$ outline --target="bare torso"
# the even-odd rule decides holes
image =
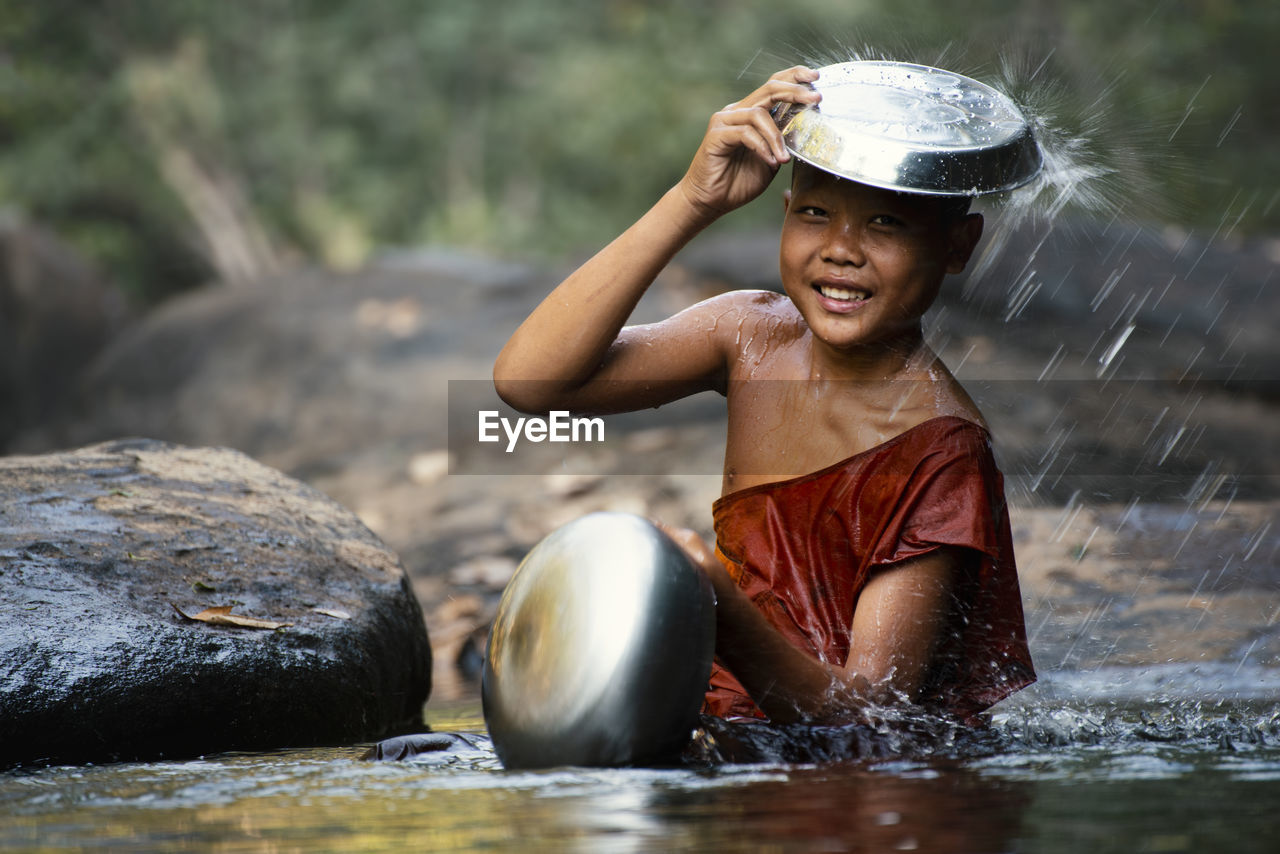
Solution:
[[[857,379],[824,375],[814,358],[812,336],[789,299],[779,294],[760,292],[740,296],[741,317],[730,345],[738,350],[726,387],[728,422],[722,494],[817,471],[883,443],[921,423],[939,416],[952,415],[983,424],[981,413],[943,364],[926,347],[913,357],[908,368],[884,379]]]

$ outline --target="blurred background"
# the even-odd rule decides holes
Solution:
[[[427,613],[434,645],[466,679],[500,590],[526,549],[555,525],[595,508],[634,510],[706,531],[718,483],[724,424],[713,400],[622,423],[614,443],[511,476],[499,466],[460,466],[449,418],[484,405],[491,360],[521,317],[571,267],[627,225],[681,176],[711,114],[784,66],[859,58],[903,59],[948,67],[1005,88],[1029,108],[1060,164],[1046,214],[1003,225],[993,210],[981,278],[947,294],[928,320],[931,339],[993,421],[1017,517],[1027,597],[1039,603],[1038,655],[1088,657],[1071,614],[1070,596],[1133,588],[1119,554],[1170,570],[1166,584],[1213,595],[1203,573],[1233,564],[1234,596],[1280,590],[1273,519],[1276,499],[1280,229],[1280,107],[1272,81],[1280,8],[1273,0],[1192,0],[1140,3],[805,0],[565,0],[561,2],[394,0],[259,0],[255,2],[0,0],[0,453],[41,452],[126,435],[235,447],[322,489],[354,510],[403,557]],[[638,316],[655,317],[728,287],[775,287],[777,197],[773,191],[713,228],[661,277]],[[1113,619],[1151,622],[1128,661],[1169,660],[1171,638],[1205,615],[1189,605],[1170,615],[1133,611]],[[1255,657],[1280,662],[1275,621],[1232,614]],[[1131,537],[1179,548],[1141,552]]]
[[[629,222],[680,175],[710,113],[787,64],[860,52],[941,64],[997,81],[1009,64],[1057,83],[1058,118],[1088,125],[1094,147],[1143,145],[1141,165],[1171,192],[1159,208],[1134,199],[1133,213],[1212,231],[1227,214],[1240,235],[1275,231],[1280,104],[1268,94],[1280,11],[1268,0],[1203,0],[1099,4],[1051,0],[876,3],[844,0],[669,2],[662,0],[572,0],[541,2],[373,0],[359,4],[302,0],[236,3],[130,0],[111,3],[0,2],[0,201],[7,214],[49,227],[136,303],[151,303],[212,279],[238,282],[302,262],[352,270],[384,248],[441,244],[510,255],[554,257],[599,244]],[[741,223],[763,222],[765,214],[752,212]]]

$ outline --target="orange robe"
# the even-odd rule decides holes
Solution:
[[[942,642],[920,701],[925,706],[972,722],[978,713],[1036,679],[1027,644],[1002,477],[995,464],[988,434],[979,424],[946,415],[928,420],[880,445],[811,474],[741,490],[720,498],[713,506],[718,555],[738,585],[790,643],[821,660],[843,666],[849,654],[852,616],[868,575],[877,569],[951,545],[976,550],[980,558],[956,585],[960,608],[952,630]],[[731,673],[716,661],[702,711],[717,717],[765,717]]]

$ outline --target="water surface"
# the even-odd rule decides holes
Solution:
[[[674,769],[557,769],[534,772],[505,772],[491,750],[476,704],[428,712],[434,729],[465,733],[473,745],[404,762],[362,762],[360,746],[215,756],[189,761],[15,770],[0,775],[0,848],[42,851],[95,848],[137,851],[508,850],[535,851],[877,851],[998,852],[1274,851],[1275,804],[1280,803],[1280,671],[1247,667],[1171,665],[1167,667],[1050,673],[1037,686],[999,708],[981,748],[944,749],[923,757]]]

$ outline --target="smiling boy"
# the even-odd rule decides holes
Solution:
[[[715,506],[716,553],[690,531],[670,532],[709,576],[717,593],[717,661],[704,707],[708,714],[819,722],[863,721],[868,708],[900,704],[967,719],[1033,680],[1001,483],[981,413],[923,339],[922,320],[948,273],[961,273],[982,233],[982,218],[951,198],[876,189],[797,162],[785,197],[779,266],[784,293],[735,291],[715,296],[654,325],[624,326],[643,293],[680,248],[715,219],[760,195],[789,156],[771,112],[780,104],[817,104],[816,71],[798,66],[779,73],[746,98],[716,113],[686,174],[650,211],[556,288],[516,330],[494,365],[499,396],[521,411],[617,412],[650,407],[709,389],[727,397],[728,421],[722,496]]]

